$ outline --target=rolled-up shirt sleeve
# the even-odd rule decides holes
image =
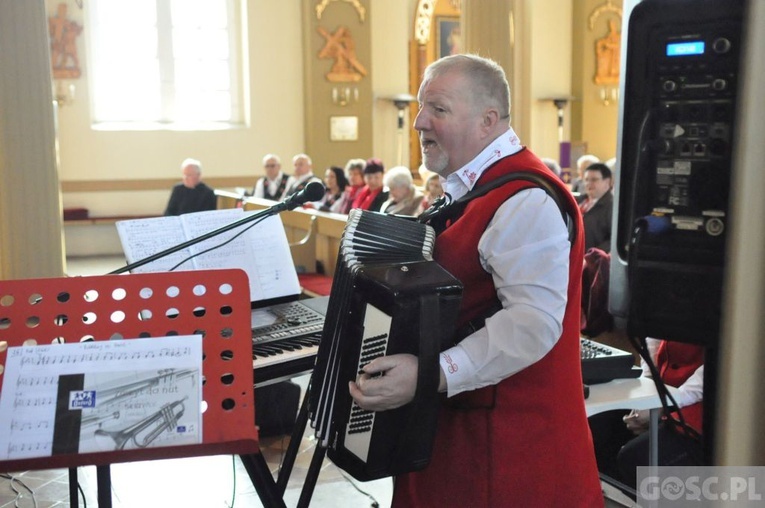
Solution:
[[[479,242],[478,249],[482,265],[491,275],[503,308],[487,320],[485,326],[441,354],[440,363],[446,377],[448,396],[494,384],[537,362],[552,349],[560,337],[567,299],[570,244],[566,227],[557,204],[541,188],[520,191],[500,206]]]

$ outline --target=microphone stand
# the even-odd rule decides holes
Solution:
[[[314,198],[318,199],[320,193],[325,192],[322,184],[309,184],[304,190],[294,196],[265,209],[202,235],[139,260],[107,273],[107,275],[114,275],[124,273],[169,255],[238,227],[293,209]],[[109,465],[97,466],[97,477],[99,506],[111,508],[111,488],[110,469]],[[242,460],[254,484],[256,476],[264,475],[263,470],[268,471],[266,464],[260,455],[256,457],[241,455]],[[69,468],[70,498],[77,499],[77,493],[76,488],[72,489],[72,485],[77,485],[77,468]],[[286,479],[280,478],[278,482],[286,484]],[[278,486],[282,495],[285,487]],[[321,191],[317,187],[321,185]]]

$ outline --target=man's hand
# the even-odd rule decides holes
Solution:
[[[379,411],[393,409],[405,405],[413,400],[417,384],[418,360],[416,356],[408,354],[398,354],[376,358],[363,368],[363,373],[358,376],[355,382],[349,382],[350,393],[356,403],[365,410]]]

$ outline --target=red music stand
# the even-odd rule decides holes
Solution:
[[[108,465],[113,463],[222,454],[240,454],[260,497],[266,505],[283,506],[283,502],[260,451],[255,421],[249,292],[248,278],[244,271],[237,269],[175,272],[0,281],[0,389],[3,381],[8,347],[79,342],[83,341],[162,337],[176,335],[203,334],[203,379],[202,396],[207,408],[202,415],[202,444],[123,450],[106,452],[56,455],[0,462],[0,471],[20,471],[32,469],[74,468],[86,465],[97,465],[108,474]],[[101,499],[102,482],[99,477],[99,506],[110,506],[111,498]]]

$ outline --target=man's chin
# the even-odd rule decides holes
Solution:
[[[448,165],[448,160],[444,157],[438,157],[430,156],[424,153],[423,154],[423,163],[428,170],[432,172],[436,173],[442,176]]]

